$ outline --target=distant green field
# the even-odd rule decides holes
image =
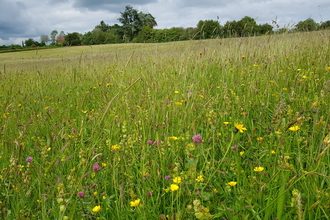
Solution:
[[[256,37],[177,42],[157,44],[123,44],[92,46],[67,47],[0,54],[0,219],[166,219],[177,220],[200,219],[257,220],[278,219],[330,219],[330,213],[330,45],[330,31],[313,32]]]

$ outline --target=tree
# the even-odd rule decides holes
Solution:
[[[152,28],[157,25],[155,19],[150,13],[146,14],[139,12],[131,6],[127,5],[124,12],[120,12],[122,17],[118,18],[118,21],[122,23],[124,31],[128,36],[131,41],[140,31],[141,31],[144,26],[149,26]]]
[[[51,41],[50,40],[48,35],[41,35],[40,40],[42,45],[46,45],[47,43],[47,42]]]
[[[323,22],[321,22],[320,27],[320,29],[330,29],[330,20]]]
[[[267,34],[272,32],[273,26],[267,23],[266,24],[258,25],[256,28],[258,34],[262,35]]]
[[[150,26],[144,26],[140,32],[139,32],[137,36],[134,40],[134,42],[141,43],[152,42],[154,37],[155,32],[154,31]]]
[[[311,18],[306,19],[305,21],[301,21],[296,24],[295,29],[299,31],[314,31],[319,29],[319,25]]]
[[[95,26],[95,29],[98,29],[102,31],[102,32],[106,32],[109,28],[109,25],[108,25],[102,20],[99,25]]]
[[[221,27],[218,21],[210,20],[206,20],[204,21],[200,20],[197,25],[197,28],[199,32],[199,38],[205,39],[212,38],[219,36]]]
[[[57,30],[53,30],[50,35],[51,40],[52,44],[55,44],[56,42],[56,37],[58,33],[58,31]]]
[[[254,35],[256,33],[257,29],[257,25],[255,19],[248,16],[246,16],[241,19],[241,20],[237,22],[237,26],[238,32],[241,37]]]
[[[29,46],[28,47],[33,45],[34,44],[34,40],[31,38],[27,39],[29,40],[25,40],[24,44],[25,42],[25,46]]]
[[[240,36],[241,31],[238,27],[237,21],[233,20],[235,21],[227,21],[223,28],[223,33],[224,37],[236,37]]]
[[[258,33],[258,26],[256,23],[255,19],[248,16],[246,16],[241,19],[242,20],[236,21],[227,21],[223,28],[223,32],[225,36],[230,36],[228,37],[234,36],[239,37],[250,36]]]
[[[69,33],[65,36],[65,40],[67,44],[74,46],[75,45],[80,45],[82,42],[80,38],[80,34],[76,32],[72,32],[74,33]]]
[[[154,28],[153,27],[157,26],[157,22],[156,22],[154,17],[149,13],[145,14],[141,12],[139,12],[138,17],[139,15],[140,26],[144,27],[145,26],[149,26],[150,28]]]

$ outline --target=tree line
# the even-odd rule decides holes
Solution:
[[[42,35],[39,42],[30,38],[21,43],[23,45],[10,45],[15,48],[41,46],[54,46],[110,44],[131,42],[138,43],[149,43],[177,41],[196,39],[207,39],[218,38],[239,37],[258,36],[268,34],[304,31],[314,31],[324,29],[330,29],[330,20],[325,22],[317,23],[311,18],[301,21],[294,25],[290,25],[280,28],[276,20],[274,20],[269,24],[257,24],[256,19],[246,16],[238,21],[228,21],[222,26],[218,20],[200,20],[196,27],[190,27],[186,28],[178,27],[174,27],[167,29],[154,29],[157,25],[156,18],[149,13],[140,12],[129,5],[125,7],[124,12],[120,12],[121,16],[117,19],[121,24],[108,25],[103,20],[92,30],[84,34],[75,32],[66,34],[62,31],[53,30],[50,35]],[[0,49],[7,46],[0,46]]]

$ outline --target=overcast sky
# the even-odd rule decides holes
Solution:
[[[196,27],[199,20],[218,20],[222,25],[228,21],[239,20],[245,16],[249,16],[256,19],[258,24],[271,23],[271,21],[276,19],[281,27],[311,18],[318,22],[330,20],[330,0],[217,0],[0,0],[0,45],[19,44],[26,39],[31,38],[39,41],[41,35],[50,35],[52,30],[63,31],[66,33],[78,32],[83,34],[91,30],[103,20],[109,25],[120,24],[117,19],[120,17],[120,12],[124,11],[126,5],[130,5],[139,11],[146,13],[150,13],[155,17],[158,24],[157,28],[161,29],[175,27]]]

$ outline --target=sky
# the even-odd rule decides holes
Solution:
[[[124,12],[126,5],[130,5],[135,9],[144,13],[149,13],[154,16],[158,25],[156,28],[161,29],[175,27],[196,27],[199,20],[218,20],[222,26],[228,21],[239,20],[245,16],[249,16],[255,19],[258,24],[271,23],[275,19],[281,27],[291,26],[301,21],[311,18],[318,22],[330,20],[330,0],[225,0],[0,0],[0,45],[20,44],[29,38],[40,41],[40,35],[49,35],[54,29],[59,32],[64,31],[65,34],[75,32],[83,34],[94,29],[102,20],[108,25],[119,24],[120,12]]]

